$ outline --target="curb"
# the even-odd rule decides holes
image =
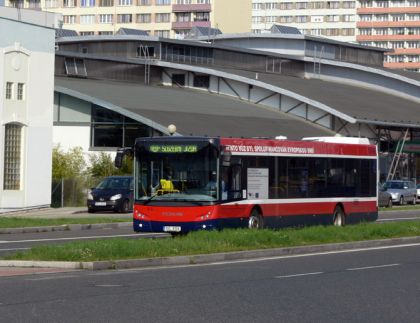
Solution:
[[[0,229],[0,234],[26,233],[52,232],[53,231],[75,231],[97,229],[114,229],[124,227],[131,227],[133,222],[116,222],[114,223],[109,223],[87,224],[74,224],[50,226],[29,227],[19,228],[4,228]]]
[[[323,252],[328,252],[369,248],[375,247],[404,245],[415,243],[420,243],[420,236],[412,237],[365,241],[319,245],[268,249],[224,253],[206,254],[186,256],[179,256],[139,259],[107,261],[81,262],[40,261],[28,261],[0,260],[0,267],[29,267],[52,268],[99,270],[140,268],[146,268],[164,266],[171,266],[190,265],[205,264],[217,262],[242,260],[295,255],[299,255]]]

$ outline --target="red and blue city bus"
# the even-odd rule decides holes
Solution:
[[[253,228],[278,228],[288,226],[323,224],[343,225],[347,223],[376,220],[378,215],[377,200],[377,150],[375,145],[368,144],[327,142],[321,139],[296,141],[282,140],[167,136],[159,137],[137,138],[133,151],[135,163],[134,177],[135,181],[133,227],[136,232],[167,232],[175,234],[194,230],[248,227]],[[121,151],[116,157],[121,161]]]

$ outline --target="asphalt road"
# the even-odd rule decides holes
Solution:
[[[75,271],[66,273],[44,274],[0,278],[0,317],[3,322],[218,322],[379,322],[420,322],[420,244],[413,246],[364,251],[301,256],[275,259],[171,268],[95,272]]]

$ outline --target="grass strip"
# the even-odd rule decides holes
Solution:
[[[126,218],[98,217],[62,218],[52,219],[48,219],[17,217],[0,217],[0,228],[20,228],[27,227],[50,226],[72,224],[91,224],[106,223],[127,222],[131,222],[133,218]]]
[[[322,226],[276,230],[262,230],[234,229],[218,231],[204,231],[192,232],[187,235],[174,238],[160,239],[121,239],[99,240],[88,242],[74,242],[62,245],[40,246],[29,250],[5,257],[4,259],[31,260],[58,261],[91,261],[146,258],[214,253],[308,245],[380,239],[415,236],[420,236],[420,221],[413,221],[409,222],[385,223],[383,224],[365,223],[343,227]]]

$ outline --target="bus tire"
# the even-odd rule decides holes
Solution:
[[[343,210],[341,206],[336,206],[334,211],[333,218],[333,225],[336,226],[341,227],[345,225],[345,215]]]
[[[253,229],[262,229],[263,227],[263,218],[259,211],[257,209],[253,209],[250,215],[248,223],[248,228]]]

